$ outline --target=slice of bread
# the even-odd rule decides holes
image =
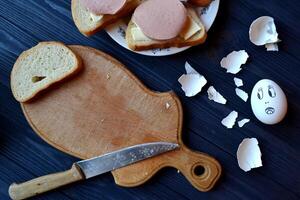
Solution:
[[[181,36],[179,36],[183,34],[182,33],[178,36],[176,38],[169,40],[155,40],[148,38],[143,39],[145,40],[135,40],[133,34],[132,35],[132,30],[138,28],[136,24],[131,20],[128,25],[126,32],[126,40],[129,48],[135,51],[139,51],[152,49],[159,48],[163,49],[164,48],[175,47],[194,46],[205,42],[207,36],[205,28],[201,21],[196,12],[193,8],[189,7],[187,7],[188,15],[187,25],[183,28],[183,33],[186,33],[190,31],[192,22],[197,24],[200,28],[201,30],[197,32],[191,37],[187,39]]]
[[[112,24],[129,14],[140,4],[142,0],[127,0],[126,4],[117,14],[113,15],[107,15],[99,16],[95,15],[92,13],[86,8],[81,4],[80,0],[72,0],[72,13],[73,19],[75,23],[80,32],[86,36],[90,36],[94,34],[107,26]]]
[[[17,101],[21,102],[25,102],[30,100],[41,91],[47,88],[51,85],[71,75],[80,70],[81,66],[81,59],[71,51],[68,47],[61,43],[57,42],[41,42],[36,46],[24,52],[19,56],[14,65],[11,74],[11,87],[13,94]]]

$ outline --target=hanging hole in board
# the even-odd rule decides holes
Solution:
[[[205,170],[205,168],[203,166],[199,165],[194,168],[194,173],[196,176],[200,176],[204,174]]]

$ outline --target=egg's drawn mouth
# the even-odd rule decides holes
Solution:
[[[275,111],[276,110],[272,107],[269,107],[265,109],[266,114],[270,115],[274,113]]]

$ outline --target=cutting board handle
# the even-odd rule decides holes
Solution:
[[[220,178],[222,169],[218,161],[206,154],[189,150],[187,147],[183,146],[173,155],[175,155],[172,160],[172,166],[178,169],[189,181],[195,188],[203,192],[211,190],[219,178]]]

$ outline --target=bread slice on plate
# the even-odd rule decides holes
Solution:
[[[142,0],[127,0],[126,4],[125,5],[117,14],[113,15],[96,15],[92,13],[86,8],[81,4],[80,0],[72,0],[71,5],[72,9],[72,13],[73,19],[76,25],[80,32],[86,36],[90,36],[94,34],[107,26],[112,24],[129,14],[140,4]]]
[[[168,40],[155,40],[151,39],[144,35],[139,27],[131,20],[128,25],[126,32],[126,40],[129,48],[135,51],[149,50],[151,49],[160,48],[179,47],[190,46],[194,46],[205,42],[207,36],[205,28],[200,19],[198,15],[194,9],[190,7],[187,7],[188,18],[187,23],[180,34],[176,38]]]
[[[28,50],[23,52],[18,58],[13,67],[11,74],[11,87],[13,94],[17,101],[21,102],[25,102],[30,100],[41,91],[47,88],[51,85],[71,75],[80,70],[81,66],[81,59],[71,51],[68,47],[61,43],[57,42],[41,42],[36,46]]]

